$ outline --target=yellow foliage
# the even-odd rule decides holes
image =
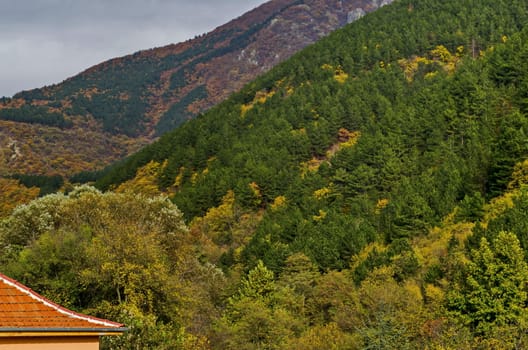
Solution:
[[[266,91],[257,91],[253,100],[247,104],[245,104],[241,105],[241,115],[243,118],[245,114],[254,107],[254,105],[258,103],[262,104],[266,102],[268,98],[272,97],[276,92],[273,90],[268,92]]]
[[[432,54],[434,60],[439,61],[445,71],[449,74],[454,73],[457,64],[461,56],[463,55],[464,47],[462,46],[457,47],[455,55],[452,55],[447,48],[442,45],[438,45],[436,48],[431,51],[431,56]]]
[[[319,168],[321,164],[323,161],[314,157],[310,160],[306,162],[301,162],[301,177],[303,178],[310,172],[316,172]]]
[[[406,78],[409,82],[412,82],[416,73],[421,65],[430,65],[436,62],[449,74],[453,73],[460,58],[463,54],[464,50],[464,46],[459,46],[456,51],[456,55],[453,55],[444,45],[439,45],[429,52],[432,59],[418,56],[414,56],[408,59],[401,59],[397,61],[403,70]],[[425,75],[425,78],[433,78],[438,72],[430,72]]]
[[[273,203],[271,205],[271,210],[274,211],[280,208],[285,206],[287,202],[287,198],[286,197],[281,195],[275,198]]]
[[[206,214],[202,219],[204,221],[209,225],[211,229],[216,230],[219,228],[216,226],[223,226],[223,222],[228,221],[233,219],[234,213],[235,193],[230,189],[222,199],[221,204],[217,207],[213,207],[209,209]]]
[[[175,179],[173,186],[177,187],[181,186],[183,178],[184,173],[185,171],[185,167],[181,166],[183,167],[180,167],[179,172]]]
[[[331,71],[335,72],[334,73],[334,78],[337,82],[342,83],[346,82],[349,76],[343,69],[340,65],[334,68],[332,65],[328,64],[324,64],[320,67],[324,70]]]
[[[377,285],[381,285],[396,284],[393,278],[395,270],[393,266],[382,265],[378,267],[374,268],[367,278],[362,282],[363,291],[361,292],[366,292],[366,289]]]
[[[251,182],[249,185],[249,186],[253,193],[256,197],[261,197],[261,194],[259,185],[255,182]]]
[[[238,263],[241,259],[241,255],[244,248],[249,242],[259,223],[263,219],[264,211],[241,213],[239,208],[235,202],[235,193],[230,190],[222,199],[221,203],[218,207],[210,208],[203,217],[194,218],[190,225],[191,234],[198,239],[200,252],[203,256],[207,257],[207,261],[217,265],[223,254],[231,250],[233,251],[233,259]],[[236,267],[232,271],[236,274]]]
[[[335,71],[334,78],[336,81],[342,84],[345,83],[349,76],[342,68],[341,66],[337,67]]]
[[[16,206],[21,204],[25,204],[38,197],[40,191],[39,188],[34,187],[28,188],[21,184],[20,184],[18,180],[12,179],[8,179],[0,178],[0,218],[3,217],[8,216],[11,212]]]
[[[436,227],[430,230],[427,236],[418,237],[414,240],[413,245],[415,253],[420,265],[426,268],[439,264],[442,258],[446,257],[448,253],[448,248],[450,240],[454,238],[458,241],[460,245],[463,245],[465,241],[472,233],[474,223],[462,222],[464,223],[446,223],[442,228]]]
[[[389,203],[389,199],[383,198],[378,200],[375,208],[375,212],[376,214],[380,214],[381,210],[385,208]]]
[[[194,186],[197,182],[198,178],[198,174],[197,172],[193,172],[193,174],[191,176],[191,182]]]
[[[406,280],[404,283],[403,287],[407,294],[411,296],[414,300],[418,301],[418,300],[422,301],[423,297],[420,285],[414,280]]]
[[[435,77],[438,73],[439,72],[435,71],[433,72],[429,72],[425,74],[424,78],[427,79],[431,79]]]
[[[301,129],[291,130],[291,134],[294,136],[302,136],[306,135],[306,129],[304,128],[299,128]]]
[[[332,322],[324,325],[316,325],[310,328],[299,338],[294,338],[290,340],[291,343],[285,348],[292,350],[318,350],[322,349],[329,350],[335,350],[353,348],[360,348],[360,341],[354,344],[352,335],[341,330],[337,323]]]
[[[220,205],[216,207],[209,208],[206,214],[202,217],[198,217],[193,220],[190,225],[191,232],[197,237],[201,237],[201,243],[202,253],[216,261],[221,255],[225,251],[224,247],[232,243],[233,238],[232,229],[236,222],[237,218],[235,214],[235,194],[231,189],[224,196]]]
[[[463,45],[459,46],[458,46],[456,50],[456,56],[460,58],[461,57],[464,55],[465,49]]]
[[[167,161],[160,163],[152,161],[144,166],[138,169],[134,178],[121,184],[115,190],[116,193],[123,193],[129,191],[136,193],[140,193],[146,195],[153,195],[151,196],[159,195],[161,191],[160,190],[158,184],[158,178],[160,174],[167,165]]]
[[[321,221],[325,219],[327,215],[327,212],[323,210],[319,210],[319,211],[318,215],[315,215],[312,217],[314,221]]]
[[[245,104],[241,105],[241,115],[242,117],[245,116],[246,113],[253,108],[253,104]]]
[[[428,301],[430,303],[435,303],[433,304],[439,305],[443,303],[445,296],[444,290],[441,288],[432,284],[426,284],[424,289],[425,297]]]
[[[211,349],[210,344],[210,343],[207,337],[203,336],[197,336],[190,333],[185,332],[184,334],[183,341],[182,349],[185,350],[207,350]]]
[[[322,199],[328,197],[328,196],[331,192],[330,188],[324,187],[323,188],[316,190],[313,194],[316,199]]]
[[[260,205],[262,201],[262,195],[261,190],[259,186],[256,182],[252,182],[248,184],[248,185],[252,192],[254,197],[253,202],[254,205]]]
[[[452,56],[448,49],[445,46],[441,45],[437,45],[435,49],[431,50],[431,54],[436,58],[441,60],[441,61],[445,63],[449,62],[452,58]]]
[[[528,185],[528,159],[527,159],[522,162],[516,164],[514,168],[514,170],[512,174],[512,179],[508,185],[508,189],[511,190],[518,189],[522,187],[520,186],[527,185]]]
[[[281,79],[280,79],[275,82],[275,86],[278,87],[282,87],[280,86],[284,85],[285,81],[286,81],[286,77],[285,77]]]
[[[341,148],[349,148],[355,145],[358,141],[361,135],[361,132],[359,131],[348,132],[348,140],[340,143],[341,144],[339,144]]]
[[[384,245],[378,242],[373,242],[364,247],[358,254],[353,256],[351,259],[351,270],[352,270],[356,269],[359,265],[365,261],[366,261],[370,254],[374,252],[378,252],[381,253],[386,251],[387,247]]]
[[[238,247],[234,250],[233,255],[235,261],[240,261],[244,248],[245,247],[242,246]]]
[[[354,146],[358,141],[361,135],[360,131],[355,131],[351,132],[344,128],[340,128],[338,134],[338,142],[333,145],[328,149],[326,153],[325,158],[322,159],[314,157],[310,160],[306,162],[301,162],[301,177],[303,178],[310,172],[316,172],[319,168],[322,163],[333,156],[337,152],[342,148],[346,148]],[[314,113],[314,117],[319,117],[316,111],[312,109],[312,113]]]
[[[485,229],[489,221],[496,218],[500,215],[506,210],[515,207],[513,202],[515,198],[519,194],[518,190],[513,190],[515,191],[507,192],[503,195],[499,197],[493,198],[490,203],[484,206],[485,214],[481,224]]]
[[[408,82],[412,82],[414,78],[415,73],[417,72],[420,65],[420,64],[427,65],[431,63],[432,63],[432,61],[427,59],[428,58],[417,56],[413,56],[412,58],[408,59],[402,59],[398,60],[398,63],[403,70],[406,78]]]

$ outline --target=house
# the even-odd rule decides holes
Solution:
[[[122,324],[77,313],[60,306],[50,301],[18,282],[0,273],[0,350],[37,350],[60,350],[64,349],[87,350],[99,350],[99,337],[107,335],[120,335],[127,330]]]

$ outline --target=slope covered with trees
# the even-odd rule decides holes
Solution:
[[[528,33],[528,5],[523,1],[400,0],[319,41],[267,73],[224,102],[114,166],[96,174],[80,174],[76,180],[92,178],[103,194],[92,188],[45,197],[15,210],[0,226],[1,268],[35,289],[83,311],[115,318],[133,326],[132,333],[115,348],[290,349],[514,349],[526,347],[528,291],[527,258],[528,154],[526,104]],[[70,241],[82,240],[76,257],[63,259]],[[164,227],[168,213],[173,226]],[[45,270],[36,275],[34,263]],[[60,264],[71,261],[74,266],[65,268]],[[162,332],[147,331],[154,326]]]
[[[3,166],[8,169],[9,174],[58,175],[68,176],[80,171],[98,169],[136,151],[165,132],[174,128],[221,101],[248,82],[301,49],[347,23],[349,11],[361,9],[361,13],[372,11],[391,1],[367,0],[272,0],[208,33],[182,43],[146,50],[104,62],[58,84],[19,93],[11,98],[0,98],[0,152],[10,153],[9,147],[10,139],[18,143],[23,155],[4,162],[0,158],[0,176]]]
[[[282,197],[283,209],[269,212],[246,251],[245,257],[269,255],[265,262],[278,268],[289,249],[311,252],[323,269],[345,267],[351,254],[367,242],[381,238],[388,241],[421,233],[436,223],[466,196],[489,198],[501,193],[508,182],[515,163],[527,155],[526,130],[522,93],[523,68],[523,33],[517,34],[526,18],[526,6],[520,1],[492,9],[496,2],[482,3],[478,9],[463,2],[441,4],[425,1],[394,4],[314,45],[249,85],[245,89],[203,116],[184,125],[108,171],[97,183],[102,190],[134,177],[139,169],[150,161],[165,162],[158,172],[156,183],[161,190],[172,192],[174,201],[189,219],[205,214],[209,208],[217,206],[228,191],[234,191],[237,205],[245,209],[269,209]],[[270,247],[265,238],[271,234],[271,239],[289,247],[284,253]],[[310,246],[311,242],[327,242],[329,252]],[[502,33],[488,28],[503,27]],[[314,220],[320,210],[326,214]]]

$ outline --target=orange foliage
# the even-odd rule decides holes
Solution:
[[[18,108],[22,107],[25,103],[25,100],[21,99],[10,99],[5,102],[0,104],[0,109],[9,108]]]
[[[27,203],[34,199],[38,197],[40,191],[37,187],[28,188],[21,184],[20,184],[18,180],[10,179],[0,178],[0,217],[4,217],[9,215],[14,208],[18,205]]]
[[[149,142],[146,138],[133,138],[122,135],[111,135],[101,132],[99,123],[92,119],[79,120],[73,119],[74,127],[66,129],[62,129],[36,124],[31,124],[0,120],[0,175],[4,175],[16,173],[46,175],[69,175],[84,171],[101,168],[136,151]]]

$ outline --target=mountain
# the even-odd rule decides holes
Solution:
[[[239,191],[248,201],[253,195],[247,184],[254,183],[260,186],[261,204],[265,206],[299,182],[299,166],[305,174],[323,166],[327,175],[342,171],[355,173],[349,180],[360,181],[361,185],[386,190],[394,187],[389,183],[381,184],[380,169],[390,165],[383,160],[399,157],[391,160],[401,173],[393,175],[398,179],[412,177],[407,171],[424,162],[426,156],[446,157],[465,157],[467,176],[477,182],[468,187],[476,190],[501,192],[508,180],[501,177],[512,172],[515,162],[524,152],[524,146],[507,145],[508,150],[493,149],[494,145],[504,143],[503,126],[490,124],[501,122],[521,123],[511,128],[522,130],[522,119],[491,117],[490,122],[478,136],[490,138],[472,145],[468,143],[475,114],[494,110],[497,97],[487,99],[477,73],[466,73],[468,67],[481,62],[478,58],[496,45],[508,40],[508,36],[519,31],[525,18],[525,9],[521,5],[505,8],[505,19],[499,20],[502,13],[486,8],[486,14],[481,14],[462,3],[459,17],[449,7],[438,15],[435,6],[424,8],[410,2],[405,9],[400,2],[395,6],[383,8],[308,48],[255,80],[226,100],[197,118],[164,135],[157,141],[102,173],[97,182],[98,187],[106,191],[132,179],[150,162],[160,163],[156,180],[162,191],[174,191],[174,199],[181,209],[191,218],[218,204],[222,196],[230,190]],[[348,139],[360,139],[358,147],[335,154],[337,160],[347,155],[356,163],[366,162],[367,166],[358,168],[344,163],[329,169],[325,164]],[[495,22],[501,23],[499,30],[490,30]],[[453,154],[453,151],[476,153],[471,155]],[[470,146],[491,148],[469,150]],[[454,142],[460,149],[453,148],[448,142]],[[505,69],[498,74],[512,74]]]
[[[345,269],[362,249],[372,243],[407,244],[453,215],[457,221],[480,217],[484,202],[503,194],[515,182],[524,182],[522,163],[528,156],[526,107],[524,85],[528,76],[528,68],[523,59],[526,49],[523,28],[528,19],[528,8],[524,1],[480,1],[478,7],[471,1],[406,0],[393,3],[330,35],[255,80],[226,100],[101,174],[95,185],[102,190],[131,190],[167,194],[191,224],[204,223],[198,229],[220,248],[214,262],[231,270],[238,265],[253,267],[260,260],[275,273],[281,273],[288,257],[295,253],[305,254],[321,271]],[[251,229],[244,229],[248,215],[256,222]],[[528,247],[524,234],[518,233],[523,247]],[[227,207],[235,214],[225,217],[221,214]],[[376,257],[364,264],[378,264]]]
[[[209,33],[181,43],[143,51],[99,64],[59,84],[16,94],[12,99],[3,98],[0,104],[0,175],[13,173],[51,175],[69,175],[84,170],[94,170],[126,156],[154,139],[221,101],[248,82],[301,49],[347,23],[391,1],[383,0],[272,0]]]
[[[113,339],[103,348],[255,349],[527,349],[528,281],[528,101],[528,2],[521,0],[398,0],[327,36],[254,80],[222,102],[102,172],[82,175],[96,179],[95,188],[85,185],[37,199],[0,220],[0,270],[44,295],[90,314],[120,321],[131,328],[124,338]]]
[[[276,273],[281,273],[288,256],[299,251],[307,255],[321,271],[348,268],[351,258],[372,242],[394,243],[424,235],[450,215],[478,218],[483,204],[525,181],[523,162],[528,156],[526,132],[528,125],[525,84],[528,80],[528,67],[523,58],[526,51],[524,26],[528,19],[528,5],[522,1],[480,1],[478,7],[471,1],[406,0],[393,3],[330,35],[255,80],[223,102],[98,175],[96,186],[102,190],[124,191],[128,189],[149,193],[165,193],[180,209],[189,223],[213,221],[210,236],[223,253],[215,262],[230,268],[238,264],[252,267],[260,259]],[[219,213],[228,205],[237,213],[223,229],[215,230]],[[249,233],[236,230],[247,218],[244,214],[261,217]],[[519,234],[523,247],[528,247],[524,234]]]

